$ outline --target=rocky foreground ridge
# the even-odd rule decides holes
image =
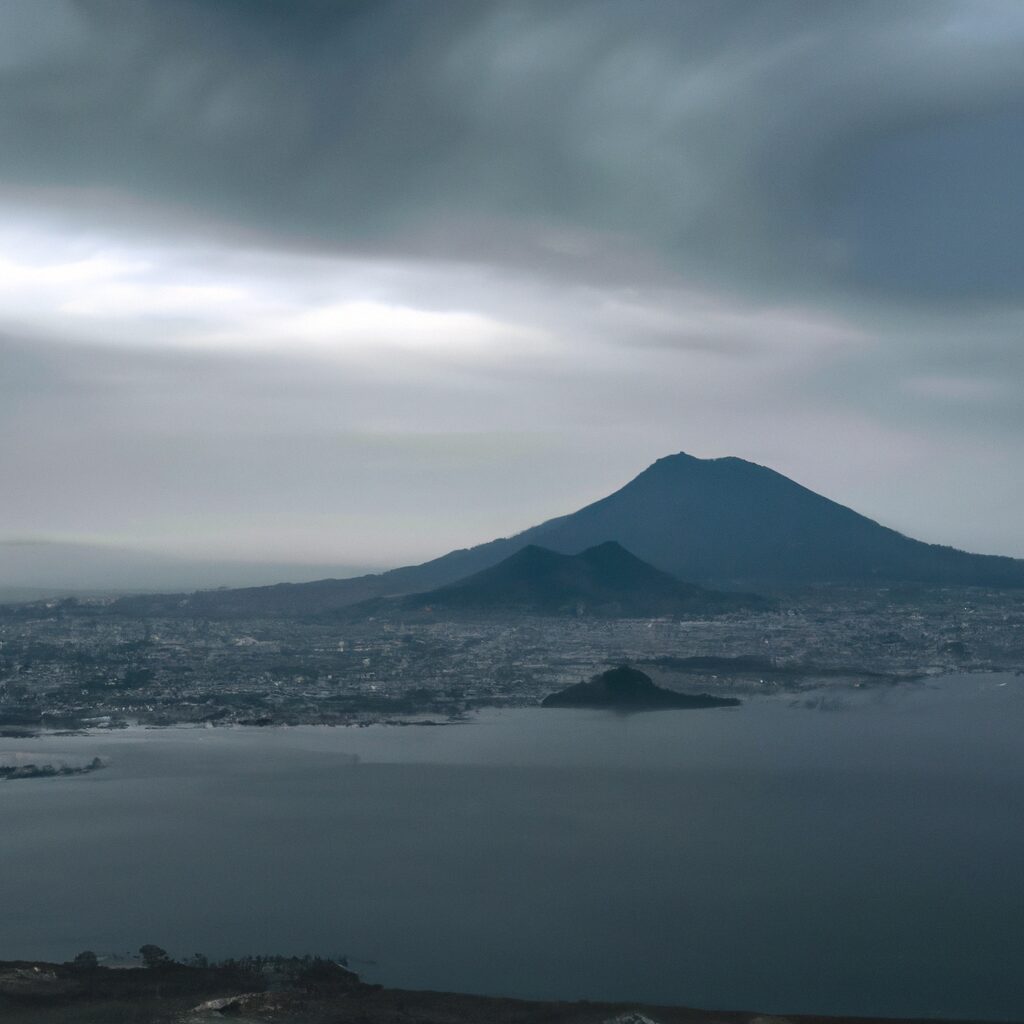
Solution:
[[[81,954],[73,963],[59,964],[25,961],[0,962],[0,1018],[7,1024],[194,1024],[225,1019],[243,1024],[494,1024],[789,1024],[818,1024],[911,1024],[896,1019],[768,1015],[742,1011],[707,1011],[692,1008],[619,1003],[531,1001],[450,993],[407,991],[366,984],[343,965],[319,958],[257,958],[212,965],[179,963],[157,957],[148,967],[114,969],[97,965],[92,954]]]

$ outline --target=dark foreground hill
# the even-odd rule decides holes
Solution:
[[[497,564],[463,580],[425,593],[361,603],[351,608],[351,615],[381,615],[470,617],[500,615],[585,616],[616,618],[703,616],[738,610],[766,609],[770,603],[757,595],[723,592],[687,584],[633,556],[616,542],[606,542],[574,555],[566,555],[535,545],[528,545]]]
[[[686,694],[657,686],[645,673],[627,666],[621,666],[591,677],[589,681],[579,683],[550,695],[542,701],[542,707],[559,708],[601,708],[619,711],[645,711],[665,709],[692,709],[735,706],[741,704],[738,699],[714,697],[708,694]]]
[[[1024,560],[970,553],[913,540],[826,498],[765,467],[736,458],[702,460],[682,453],[662,458],[618,491],[576,512],[546,522],[514,536],[453,552],[424,564],[351,579],[121,600],[116,609],[125,613],[211,615],[314,615],[375,597],[425,592],[464,578],[496,564],[532,543],[569,555],[613,539],[646,562],[683,580],[721,586],[763,588],[814,583],[911,582],[934,585],[1024,587]]]
[[[80,968],[73,965],[18,961],[0,963],[0,1018],[7,1024],[187,1024],[228,1020],[246,1024],[339,1024],[350,1021],[362,1024],[639,1024],[855,1024],[871,1024],[864,1018],[807,1016],[771,1016],[745,1011],[716,1011],[638,1003],[533,1001],[442,992],[408,991],[361,984],[326,961],[317,961],[269,991],[266,973],[249,970],[246,964],[195,967],[173,964],[137,969]],[[874,1024],[908,1024],[912,1022],[874,1018]]]

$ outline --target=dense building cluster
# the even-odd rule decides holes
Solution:
[[[643,663],[663,683],[738,694],[810,687],[840,676],[877,682],[945,671],[1024,670],[1024,593],[1012,591],[903,588],[849,589],[823,588],[781,598],[777,610],[680,621],[533,617],[510,620],[416,622],[370,621],[357,624],[279,619],[130,618],[110,614],[108,606],[64,601],[4,610],[0,618],[0,728],[8,731],[115,726],[126,723],[293,724],[446,721],[481,706],[538,704],[545,694],[619,663]],[[693,658],[718,659],[702,667],[688,666],[684,680],[671,666]]]

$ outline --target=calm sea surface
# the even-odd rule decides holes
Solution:
[[[0,782],[0,957],[69,958],[84,948],[121,952],[152,941],[175,953],[315,952],[348,955],[363,976],[392,985],[541,997],[642,1000],[777,1011],[1024,1019],[1024,677],[956,676],[900,688],[834,691],[832,696],[751,700],[739,708],[619,716],[601,712],[536,709],[480,713],[470,725],[426,727],[134,730],[76,738],[0,740],[0,753],[29,753],[41,761],[109,759],[110,767],[86,776]]]

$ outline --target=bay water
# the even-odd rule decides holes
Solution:
[[[1024,677],[970,674],[895,686],[844,687],[748,700],[739,708],[633,714],[536,708],[480,711],[467,723],[435,727],[148,729],[0,741],[0,756],[79,764],[100,756],[108,767],[83,775],[0,782],[0,958],[69,959],[81,950],[126,951],[153,942],[179,956],[266,953],[345,955],[365,979],[396,986],[544,998],[633,1000],[779,1012],[1024,1019]]]

